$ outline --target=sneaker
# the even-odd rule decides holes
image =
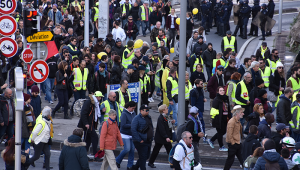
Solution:
[[[53,101],[48,102],[51,104],[53,104]]]
[[[208,142],[204,136],[203,138],[203,142],[204,144],[208,144]]]
[[[223,151],[227,152],[228,150],[229,149],[224,146],[223,145],[220,149],[219,147],[219,151]]]
[[[154,100],[151,96],[150,100],[153,102],[154,102]]]
[[[213,142],[209,139],[208,138],[207,143],[211,146],[209,147],[214,148],[214,146]]]
[[[151,102],[150,98],[148,98],[148,102]]]

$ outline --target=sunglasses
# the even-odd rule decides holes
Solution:
[[[283,67],[282,67],[278,67],[276,68],[283,69]]]
[[[278,54],[280,53],[276,53],[274,54]]]
[[[218,69],[218,70],[223,72],[225,70],[221,69]]]
[[[116,96],[112,97],[115,98],[116,98]]]
[[[191,139],[194,137],[191,136],[186,138]]]
[[[257,103],[258,106],[261,106],[263,104],[261,103]]]
[[[130,20],[134,20],[132,19],[127,19]]]

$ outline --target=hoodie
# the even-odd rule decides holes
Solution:
[[[282,148],[282,144],[280,144],[280,141],[286,136],[281,135],[281,134],[276,132],[272,132],[271,135],[271,139],[274,140],[274,141],[276,145],[276,151],[279,153],[281,153]]]
[[[264,138],[270,138],[271,136],[271,125],[269,125],[266,121],[266,119],[263,119],[260,123],[259,121],[258,132],[257,136],[258,136],[260,140]]]
[[[193,53],[192,52],[194,48],[194,45],[198,42],[199,38],[198,36],[195,40],[194,36],[192,36],[188,41],[186,54],[188,54],[192,55]]]
[[[278,105],[277,103],[276,116],[276,122],[279,123],[284,123],[285,125],[289,125],[288,121],[292,120],[293,115],[291,113],[291,103],[290,99],[288,99],[283,93],[279,98]]]
[[[242,155],[243,161],[245,161],[249,155],[253,155],[253,153],[256,148],[261,146],[260,142],[258,140],[258,136],[254,134],[249,133],[245,140],[242,144],[242,152],[243,150]]]
[[[258,158],[258,159],[254,168],[254,170],[265,170],[265,168],[266,160],[270,161],[272,163],[278,162],[280,166],[280,169],[283,170],[288,170],[288,169],[287,165],[285,161],[280,155],[280,154],[271,150],[266,150],[263,155],[262,157]]]

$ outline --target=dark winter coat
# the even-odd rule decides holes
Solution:
[[[55,78],[55,74],[58,70],[58,66],[57,64],[58,58],[54,56],[46,60],[47,63],[49,68],[49,73],[48,78]]]
[[[121,76],[122,72],[121,65],[116,64],[114,63],[111,74],[110,84],[119,84],[121,80]]]
[[[276,116],[276,123],[283,123],[287,125],[288,126],[289,124],[289,122],[292,118],[291,109],[291,103],[290,99],[286,98],[284,94],[282,94],[279,98],[278,105],[277,103]]]
[[[206,49],[203,53],[202,55],[203,61],[206,66],[207,67],[211,69],[212,69],[213,65],[213,59],[216,59],[216,51],[212,49],[212,51],[211,51],[208,49]],[[202,50],[204,50],[203,48]]]
[[[133,119],[136,115],[136,114],[134,111],[131,115],[131,113],[126,110],[128,109],[123,109],[123,111],[121,115],[120,129],[120,133],[127,135],[133,136],[132,135],[131,128],[131,124]]]
[[[271,74],[271,76],[269,78],[270,83],[269,88],[270,91],[275,92],[273,93],[277,96],[279,95],[279,91],[280,87],[281,87],[285,88],[286,84],[284,77],[280,77],[280,76],[277,70],[275,70],[275,72]]]
[[[13,114],[13,121],[14,123],[15,115],[15,110],[14,101],[12,97],[10,98],[10,102],[12,106],[13,112],[14,113],[9,113],[9,108],[8,103],[5,97],[4,98],[4,94],[0,95],[0,123],[4,123],[3,122],[5,123],[3,124],[7,126],[9,122],[9,114]]]
[[[252,109],[254,105],[254,101],[258,96],[259,90],[261,90],[261,88],[258,88],[257,86],[253,88],[249,93],[249,98],[251,103]]]
[[[225,84],[227,84],[227,81],[231,80],[231,76],[233,73],[238,71],[236,67],[232,67],[228,66],[224,71],[223,73],[224,77]]]
[[[245,161],[249,155],[253,155],[253,153],[256,148],[261,146],[260,142],[258,140],[258,136],[254,134],[249,133],[246,138],[244,142],[242,144],[242,157],[243,161]]]
[[[279,153],[273,152],[265,152],[261,158],[260,156],[256,162],[254,169],[255,170],[265,170],[265,166],[266,162],[265,159],[271,162],[278,162],[280,166],[280,169],[283,170],[288,170],[287,164],[286,164],[285,160],[281,157]]]
[[[59,158],[59,170],[90,170],[88,161],[86,147],[85,149],[86,144],[85,142],[81,142],[81,138],[80,137],[75,135],[71,135],[64,141],[64,145]]]
[[[253,125],[259,126],[260,118],[259,113],[255,112],[251,113],[249,116],[248,114],[249,128],[252,124]]]
[[[262,58],[261,51],[261,47],[259,47],[256,52],[256,57],[257,59]],[[267,49],[264,54],[266,60],[268,57],[269,55],[270,57],[271,52],[270,54],[270,50],[268,46]]]
[[[198,108],[200,112],[204,112],[204,90],[202,88],[198,87],[193,89],[190,91],[190,101],[191,106],[194,106]]]
[[[196,53],[196,49],[199,47],[203,50],[201,51],[205,51],[207,48],[207,44],[203,42],[201,43],[199,43],[199,41],[194,45],[192,53]]]
[[[212,121],[212,126],[216,128],[217,129],[227,129],[227,118],[230,119],[231,119],[231,112],[230,108],[229,106],[228,108],[228,115],[223,115],[223,103],[222,99],[221,99],[219,94],[217,94],[217,95],[214,99],[212,103],[212,108],[219,110],[219,115],[216,115],[214,119]],[[223,101],[226,103],[230,106],[229,100],[227,97],[227,100]]]
[[[111,51],[116,51],[121,58],[122,58],[124,50],[125,50],[125,47],[122,45],[119,47],[115,45],[116,46],[113,46]]]
[[[157,20],[158,21],[162,22],[162,15],[160,11],[153,11],[152,13],[151,11],[150,18],[149,16],[150,20],[149,24],[152,25],[156,25]]]
[[[31,100],[30,104],[33,108],[33,111],[36,118],[41,114],[41,99],[39,95],[36,97],[35,98],[32,94],[31,96]]]
[[[191,74],[190,81],[193,86],[195,80],[198,79],[202,79],[204,83],[205,81],[206,83],[206,80],[203,72],[200,72],[200,73],[196,71],[195,71]]]
[[[167,144],[166,138],[172,139],[172,129],[170,129],[168,125],[168,121],[161,113],[159,117],[158,117],[156,130],[154,139],[155,141],[155,143],[163,144]]]
[[[127,30],[128,31],[134,30],[133,31],[131,34],[131,36],[133,39],[134,41],[136,38],[136,34],[138,31],[137,25],[133,22],[133,24],[131,30],[128,30],[128,21],[124,26],[124,30],[126,34],[127,38],[128,36]]]
[[[282,148],[282,144],[280,144],[280,142],[285,136],[282,135],[276,132],[272,132],[271,135],[271,139],[274,140],[274,141],[276,145],[276,151],[279,153],[281,153]]]
[[[102,94],[106,94],[107,93],[107,89],[106,85],[109,84],[109,74],[111,74],[107,71],[105,71],[105,77],[103,76],[98,72],[100,72],[99,70],[95,72],[94,75],[93,81],[92,92],[99,91],[103,92],[102,93]]]
[[[192,135],[193,139],[192,138],[193,142],[197,142],[198,143],[201,138],[198,136],[199,135],[194,133],[195,128],[195,124],[193,120],[189,119],[189,123],[188,121],[185,131],[189,131]],[[202,131],[201,130],[199,122],[198,123],[198,133]]]
[[[89,125],[91,127],[88,129],[90,132],[94,128],[95,112],[95,102],[91,94],[86,98],[86,99],[82,107],[81,114],[81,116],[79,122],[77,126],[80,128],[84,128],[82,129],[87,130],[87,128],[86,129],[85,125]]]
[[[219,85],[219,78],[217,77],[217,73],[213,75],[209,80],[207,85],[207,89],[209,93],[210,99],[214,99],[216,96],[217,92],[216,92]],[[222,73],[222,75],[224,81],[224,76]]]
[[[266,119],[263,119],[260,123],[259,121],[258,132],[257,136],[258,136],[260,140],[264,138],[270,138],[271,136],[271,132],[270,125],[268,125],[268,122],[267,124]]]

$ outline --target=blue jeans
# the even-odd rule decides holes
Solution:
[[[0,137],[1,137],[6,133],[8,136],[7,142],[10,138],[12,138],[14,134],[14,121],[9,121],[8,125],[0,126]]]
[[[122,20],[122,26],[124,29],[125,24],[127,23],[127,19],[123,19],[125,20]]]
[[[198,116],[199,119],[201,124],[201,128],[200,126],[202,132],[205,133],[205,124],[203,116],[203,112],[202,112],[198,110],[199,115]]]
[[[53,85],[51,87],[51,80],[48,78],[47,78],[44,83],[44,86],[46,94],[46,100],[50,102],[51,100],[52,102],[51,96],[51,92]]]
[[[41,89],[44,94],[46,94],[45,85],[44,86],[45,82],[44,80],[44,82],[40,84]]]
[[[149,21],[141,21],[142,27],[142,32],[145,37],[147,28],[149,29],[149,32],[151,32],[149,24]]]
[[[138,32],[136,34],[137,37],[139,35],[141,22],[140,20],[136,20],[138,21],[134,21],[134,22],[136,25],[138,29]]]
[[[30,147],[30,143],[28,141],[29,138],[21,138],[21,144],[23,144],[24,142],[25,146],[25,150],[29,149]],[[29,153],[30,155],[30,150]]]
[[[133,140],[128,138],[122,138],[124,144],[124,148],[121,153],[120,153],[116,159],[116,161],[118,164],[122,164],[121,163],[126,154],[128,153],[128,160],[127,167],[129,167],[129,168],[133,166],[134,158],[134,153],[135,147],[133,143]]]
[[[175,121],[175,126],[177,126],[177,117],[178,107],[178,103],[175,103],[174,98],[173,101],[173,105],[170,104],[168,110],[169,108],[168,115],[170,115],[170,112],[173,111],[173,118]]]

